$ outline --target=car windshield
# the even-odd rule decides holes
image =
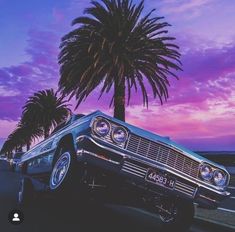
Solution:
[[[81,118],[85,116],[84,114],[76,114],[72,116],[74,117],[73,120],[74,121]]]
[[[65,121],[61,123],[56,127],[55,128],[52,132],[51,134],[53,134],[61,129],[66,126],[68,122],[66,121]]]

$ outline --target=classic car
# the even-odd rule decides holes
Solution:
[[[197,154],[179,145],[168,138],[157,135],[109,116],[99,111],[86,115],[74,115],[68,120],[57,127],[48,138],[38,144],[23,155],[18,165],[22,174],[18,202],[23,206],[32,203],[34,193],[39,191],[66,196],[66,191],[70,198],[75,192],[77,197],[86,197],[90,194],[97,195],[103,200],[119,202],[143,208],[159,215],[162,227],[166,230],[184,231],[189,227],[193,219],[195,204],[212,209],[216,208],[221,201],[230,194],[226,191],[231,176],[224,167]],[[83,190],[88,194],[82,194]]]

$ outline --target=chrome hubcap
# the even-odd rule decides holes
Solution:
[[[61,184],[65,177],[69,169],[71,161],[71,156],[69,152],[65,152],[67,153],[63,153],[57,161],[53,169],[50,180],[50,188],[52,189],[56,189]]]

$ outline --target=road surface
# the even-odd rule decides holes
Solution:
[[[105,206],[90,205],[68,204],[65,199],[63,202],[53,202],[48,199],[37,204],[34,209],[27,212],[23,212],[25,217],[24,222],[20,225],[11,225],[8,221],[8,214],[12,209],[17,209],[17,205],[16,203],[19,178],[18,174],[8,171],[6,167],[5,167],[0,160],[0,231],[7,232],[53,232],[70,232],[75,231],[79,232],[98,231],[106,232],[115,231],[129,231],[142,232],[160,231],[158,225],[158,219],[151,214],[139,210],[126,207],[116,206],[111,205]],[[221,228],[210,224],[199,223],[196,219],[190,231],[191,232],[221,232]],[[230,232],[231,230],[223,230],[223,232]]]

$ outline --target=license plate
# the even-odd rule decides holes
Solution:
[[[172,188],[170,189],[174,188],[175,183],[175,179],[170,177],[167,175],[159,171],[155,170],[149,169],[146,176],[146,180],[155,184],[167,187],[168,188]]]

